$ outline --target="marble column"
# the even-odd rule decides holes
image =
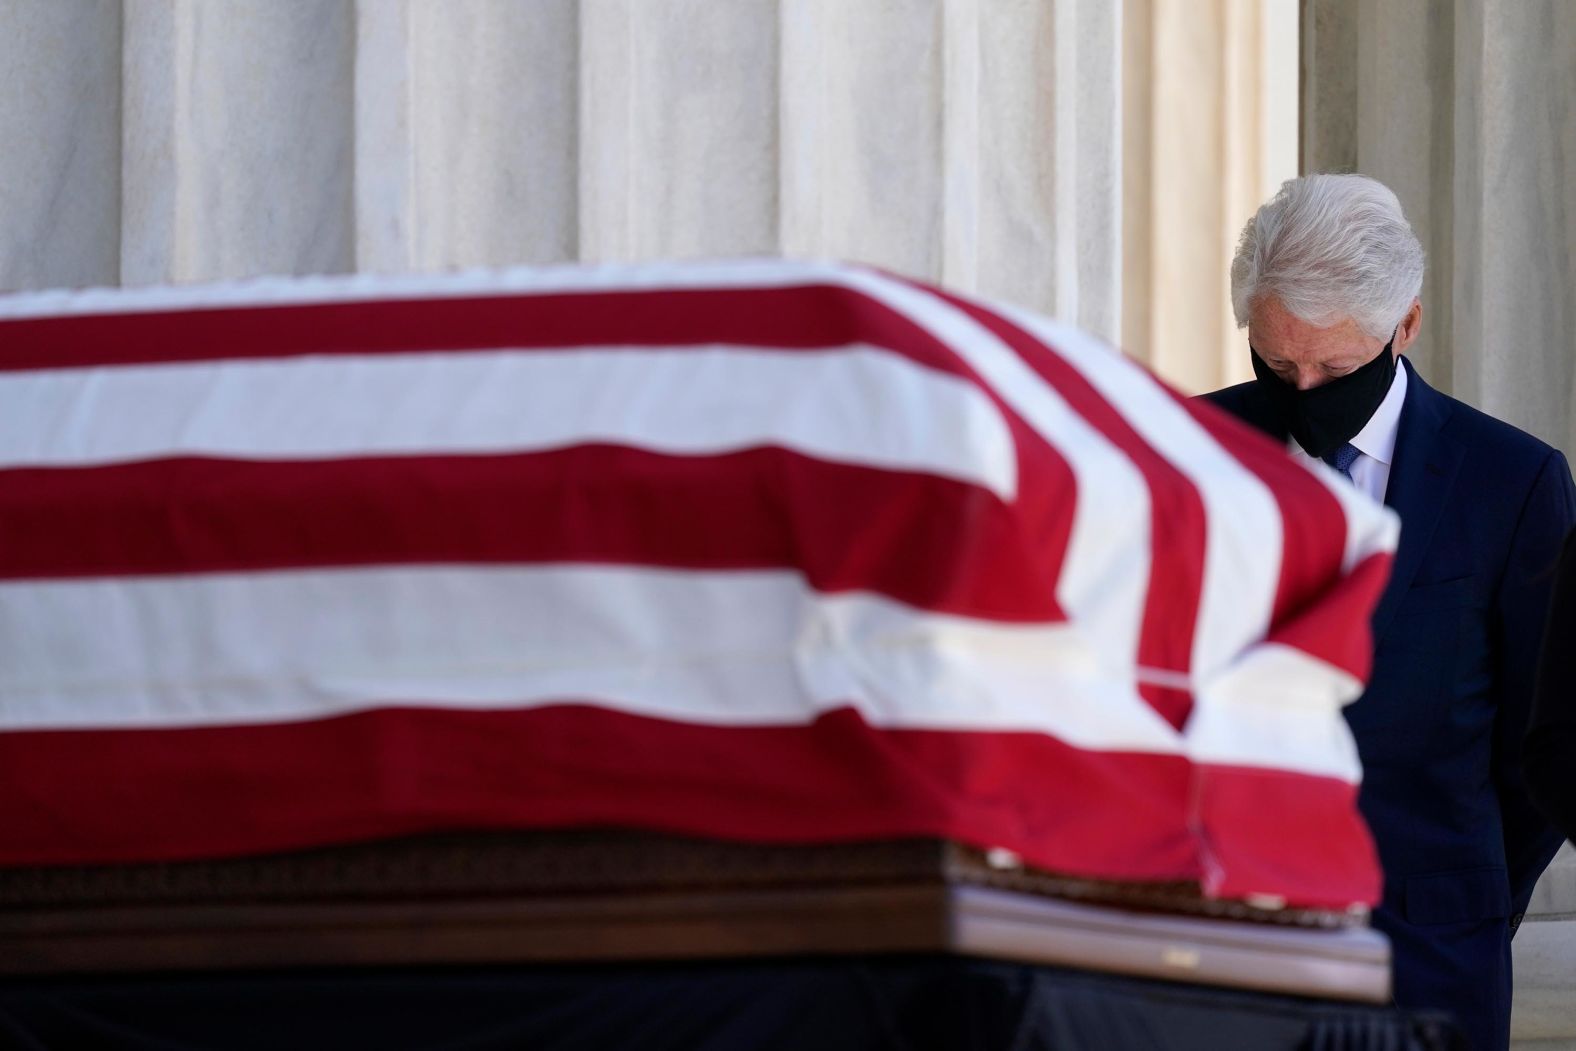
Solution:
[[[1297,0],[1129,0],[1124,59],[1127,66],[1125,200],[1124,347],[1188,392],[1200,392],[1252,377],[1248,354],[1230,307],[1229,266],[1242,225],[1282,181],[1296,174]]]
[[[0,153],[0,292],[11,289],[116,284],[119,278],[121,13],[117,0],[0,0],[0,142],[5,144]]]
[[[959,143],[949,154],[951,164],[971,170],[980,183],[974,246],[980,292],[1037,306],[1117,342],[1121,339],[1122,267],[1121,5],[1100,0],[1058,0],[1052,5],[1019,1],[969,8],[980,23],[974,59],[979,71],[975,141]]]
[[[852,258],[1053,313],[1120,340],[1124,302],[1123,5],[1105,0],[729,0],[188,0],[0,0],[10,33],[0,41],[1,75],[17,87],[0,100],[0,127],[30,148],[0,154],[0,279],[16,287],[209,280],[250,275],[767,253]],[[1189,349],[1155,359],[1182,374]],[[1220,166],[1208,160],[1194,179],[1206,183]],[[1172,260],[1181,274],[1210,269]]]
[[[785,0],[783,11],[783,129],[782,222],[783,248],[791,254],[832,256],[863,261],[913,275],[939,278],[943,271],[946,192],[944,102],[948,98],[946,50],[949,25],[945,0],[849,4],[833,0]]]
[[[783,56],[782,20],[789,0],[735,0],[721,4],[698,0],[581,0],[579,30],[580,137],[578,158],[580,257],[590,260],[697,257],[773,253],[781,246],[778,199]]]
[[[1304,13],[1304,62],[1309,90],[1303,98],[1304,170],[1358,170],[1395,188],[1429,255],[1424,291],[1424,333],[1413,357],[1430,382],[1573,453],[1576,449],[1576,371],[1571,334],[1576,328],[1576,201],[1570,177],[1576,162],[1576,6],[1561,0],[1308,0]]]
[[[563,262],[577,258],[578,14],[573,0],[545,0],[524,5],[513,0],[450,0],[442,4],[393,0],[360,0],[356,5],[354,135],[356,267],[372,271],[427,270],[462,265]]]
[[[1452,299],[1454,389],[1463,397],[1572,452],[1576,450],[1576,184],[1576,8],[1566,0],[1503,3],[1478,0],[1458,5],[1455,54],[1456,110],[1453,123],[1455,164]]]
[[[317,273],[350,270],[354,265],[352,142],[354,27],[352,0],[234,0],[221,4],[193,0],[126,0],[124,6],[121,255],[122,280],[129,284],[226,278],[265,273]]]
[[[853,4],[822,0],[782,0],[782,248],[789,253],[851,258],[1015,302],[1074,321],[1115,341],[1119,335],[1121,291],[1121,6],[1098,0],[1004,0],[984,6],[964,0],[930,0]]]

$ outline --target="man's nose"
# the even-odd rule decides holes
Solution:
[[[1298,369],[1295,379],[1296,390],[1303,391],[1315,388],[1323,384],[1327,378],[1315,369]]]

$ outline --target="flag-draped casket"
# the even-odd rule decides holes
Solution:
[[[1213,411],[1183,399],[1096,338],[1040,317],[856,267],[768,262],[515,270],[436,277],[277,280],[185,289],[11,296],[0,308],[0,864],[29,865],[220,857],[448,828],[628,827],[755,842],[821,842],[933,835],[1012,852],[1043,870],[1113,880],[1198,881],[1208,894],[1338,909],[1377,899],[1379,871],[1354,804],[1360,766],[1339,709],[1358,694],[1370,659],[1367,623],[1397,538],[1393,515]]]

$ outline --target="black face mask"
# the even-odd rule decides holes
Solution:
[[[1394,335],[1374,359],[1348,374],[1309,390],[1299,390],[1276,375],[1250,345],[1253,365],[1259,388],[1265,393],[1290,434],[1308,454],[1321,459],[1339,450],[1362,430],[1387,395],[1395,375],[1396,363],[1392,352]]]

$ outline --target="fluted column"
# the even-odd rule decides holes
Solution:
[[[579,213],[581,257],[589,260],[693,257],[777,252],[780,243],[777,216],[780,33],[778,0],[656,0],[581,0],[579,25],[580,85]]]
[[[728,0],[124,0],[4,0],[24,30],[0,40],[25,98],[59,100],[60,110],[0,100],[0,115],[24,142],[38,113],[37,154],[0,156],[0,191],[11,195],[1,221],[19,229],[1,263],[19,284],[148,283],[355,269],[388,272],[468,266],[772,253],[856,259],[1056,314],[1118,340],[1122,298],[1122,5],[1103,0]],[[73,213],[32,230],[67,166]]]
[[[1453,123],[1455,163],[1452,298],[1454,386],[1459,395],[1571,451],[1576,451],[1576,220],[1576,9],[1565,0],[1526,0],[1512,4],[1474,0],[1460,3],[1456,15],[1455,76],[1457,107]]]
[[[920,277],[940,276],[943,268],[944,152],[945,44],[948,25],[943,0],[914,0],[877,4],[849,4],[831,0],[785,0],[783,20],[783,89],[784,155],[791,159],[783,175],[783,240],[788,252],[858,259]]]
[[[116,284],[119,277],[121,13],[116,0],[0,0],[0,167],[0,291],[30,288]]]
[[[1576,204],[1569,174],[1576,166],[1576,7],[1563,0],[1310,0],[1304,14],[1304,61],[1312,90],[1303,97],[1304,167],[1308,170],[1357,170],[1381,179],[1397,192],[1428,253],[1423,336],[1411,354],[1429,381],[1560,446],[1576,452],[1576,369],[1570,335],[1576,328]]]
[[[1120,5],[1090,0],[1010,0],[984,5],[961,0],[909,0],[905,3],[847,4],[821,0],[783,0],[783,89],[782,245],[790,253],[851,258],[1019,303],[1078,322],[1114,340],[1118,337],[1121,288]]]
[[[1124,59],[1132,88],[1125,102],[1127,116],[1124,346],[1187,392],[1204,391],[1251,377],[1245,338],[1237,331],[1229,299],[1229,266],[1241,228],[1283,180],[1296,174],[1296,0],[1129,0]]]
[[[1121,5],[1091,0],[1058,0],[1051,4],[1016,0],[998,5],[969,6],[980,22],[973,62],[979,72],[975,140],[958,144],[948,160],[973,170],[978,181],[974,247],[980,291],[1057,314],[1115,342],[1119,340],[1122,296],[1122,162]]]
[[[352,121],[354,233],[355,270],[373,272],[402,272],[416,269],[417,200],[415,166],[415,131],[412,121],[412,95],[415,78],[412,59],[410,3],[406,0],[356,0]]]
[[[125,0],[125,21],[121,247],[122,280],[127,284],[211,279],[266,273],[340,272],[354,267],[353,184],[351,137],[354,40],[353,6],[350,0],[232,0],[223,4],[178,0]]]
[[[544,0],[526,5],[508,0],[451,0],[443,4],[361,0],[358,7],[364,33],[379,19],[402,19],[408,84],[403,98],[380,99],[361,69],[400,59],[368,49],[358,53],[357,143],[367,143],[367,134],[402,108],[408,131],[404,152],[385,156],[358,148],[358,160],[372,179],[382,170],[395,170],[410,180],[408,251],[414,269],[566,262],[577,257],[578,21],[573,0]],[[363,218],[379,203],[357,196]]]

